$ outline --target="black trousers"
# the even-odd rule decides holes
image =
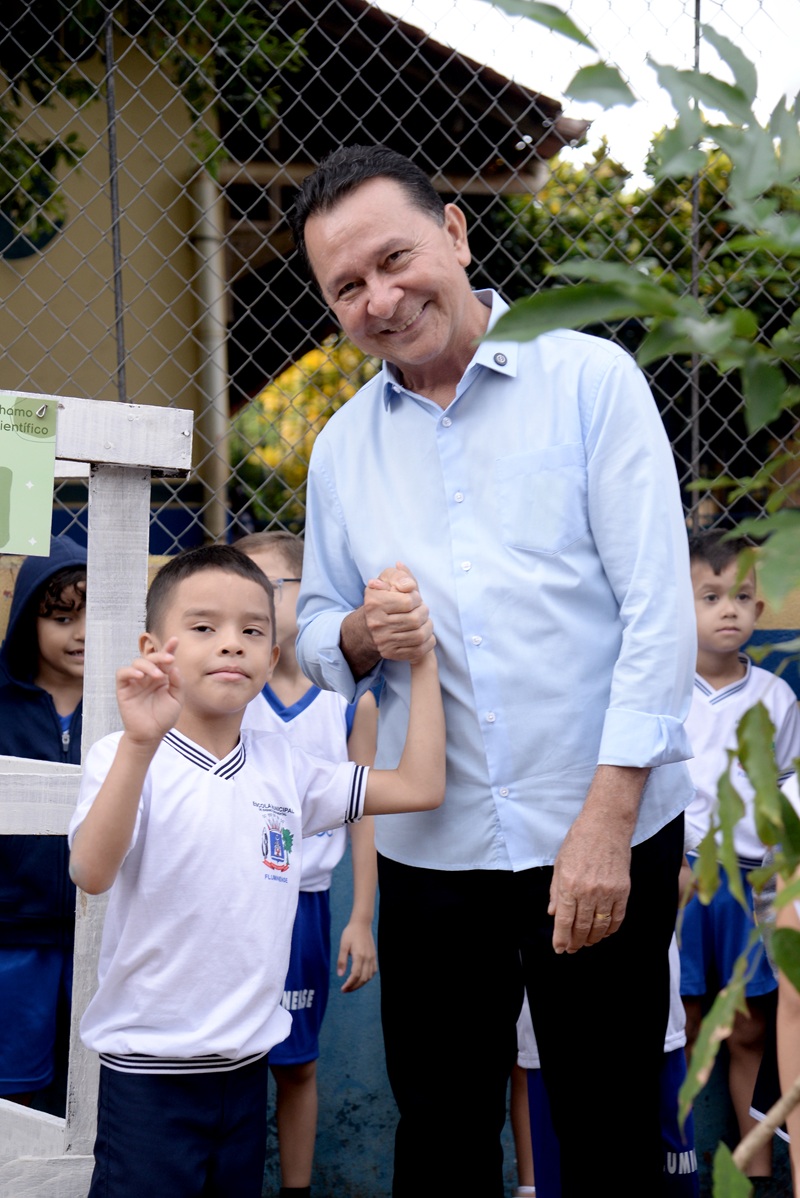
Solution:
[[[618,1198],[640,1198],[660,1192],[661,1164],[658,1085],[669,1005],[668,950],[676,919],[678,873],[683,851],[682,816],[632,851],[631,890],[625,921],[616,935],[570,956],[552,952],[552,918],[547,915],[552,868],[523,871],[432,871],[379,858],[380,903],[379,938],[383,1026],[388,1074],[400,1115],[396,1136],[393,1198],[444,1198],[466,1194],[503,1198],[501,1132],[505,1121],[507,1081],[516,1056],[516,1022],[526,986],[553,1118],[561,1149],[562,1198],[586,1198],[602,1184]]]

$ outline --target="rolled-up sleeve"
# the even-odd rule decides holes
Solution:
[[[687,536],[672,453],[655,404],[643,376],[632,360],[618,357],[606,372],[590,410],[586,437],[590,523],[600,559],[619,606],[623,638],[613,673],[598,758],[600,764],[652,767],[689,759],[693,753],[683,726],[690,705],[696,658],[696,629],[689,566]]]

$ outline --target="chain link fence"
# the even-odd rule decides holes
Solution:
[[[413,157],[469,218],[475,286],[494,285],[509,299],[558,283],[557,266],[577,253],[657,272],[666,287],[699,294],[717,309],[735,305],[751,308],[767,334],[788,322],[798,281],[798,263],[725,247],[726,161],[712,154],[702,178],[637,190],[603,147],[585,150],[586,168],[558,157],[587,133],[566,104],[520,85],[364,0],[163,0],[151,4],[89,0],[4,0],[0,20],[0,336],[3,352],[0,388],[192,408],[196,417],[194,469],[187,481],[153,480],[151,550],[156,553],[274,525],[302,530],[305,470],[315,434],[377,366],[342,338],[294,256],[285,216],[298,181],[336,144],[381,141]],[[767,495],[755,493],[732,502],[711,483],[721,475],[748,476],[769,462],[786,488],[797,481],[795,420],[788,412],[768,430],[748,436],[738,381],[688,359],[669,356],[648,372],[676,455],[686,506],[696,524],[757,512]],[[59,532],[84,523],[85,487],[73,478],[57,488],[55,526]],[[599,331],[635,351],[644,329],[629,321]],[[557,35],[541,30],[541,56]],[[652,12],[649,0],[639,0],[642,20]]]

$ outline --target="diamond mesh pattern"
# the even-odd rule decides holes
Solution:
[[[478,64],[364,0],[169,0],[100,4],[95,0],[5,0],[0,17],[0,276],[3,388],[190,407],[196,413],[195,466],[188,481],[153,480],[151,550],[158,552],[271,525],[302,529],[305,470],[314,437],[327,418],[377,367],[342,339],[294,256],[285,216],[296,183],[331,148],[340,143],[383,141],[419,161],[445,196],[464,205],[470,224],[475,286],[493,285],[511,299],[554,281],[546,272],[578,254],[656,271],[666,288],[697,292],[718,310],[734,305],[750,308],[770,335],[790,319],[799,268],[761,252],[725,252],[726,162],[712,158],[700,183],[695,219],[690,182],[635,193],[602,149],[587,169],[559,162],[556,154],[584,131],[558,104]],[[768,431],[747,435],[738,380],[680,358],[667,358],[648,371],[675,453],[687,508],[698,523],[760,511],[767,493],[755,492],[726,509],[722,491],[689,489],[697,479],[751,475],[770,462],[787,489],[800,480],[794,461],[796,422],[788,412]],[[85,489],[73,479],[57,488],[55,525],[62,530],[84,521]],[[644,330],[630,321],[598,331],[635,350]],[[108,71],[113,70],[113,107],[108,103]],[[658,16],[641,0],[642,21]],[[619,36],[637,40],[635,24]],[[115,170],[119,209],[111,201]],[[700,263],[693,275],[692,237]]]

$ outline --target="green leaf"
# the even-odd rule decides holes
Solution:
[[[560,328],[579,328],[584,325],[651,314],[653,305],[638,298],[621,294],[618,286],[611,284],[587,284],[579,286],[548,289],[514,303],[482,340],[529,341],[545,332]]]
[[[745,405],[745,418],[748,429],[751,434],[773,421],[781,412],[787,384],[780,368],[760,358],[752,358],[744,364],[742,376]]]
[[[617,68],[599,62],[582,68],[576,74],[564,90],[566,95],[577,101],[586,102],[595,102],[607,109],[617,105],[629,106],[636,103],[636,98]]]
[[[771,940],[773,956],[779,968],[795,988],[800,991],[800,931],[789,928],[777,928],[772,934]]]
[[[756,68],[737,45],[708,25],[704,23],[701,27],[703,37],[716,49],[720,57],[730,68],[734,76],[736,84],[751,105],[756,97],[758,82]]]
[[[669,93],[678,112],[683,113],[693,110],[695,100],[715,111],[721,111],[734,125],[750,125],[755,119],[751,107],[744,92],[737,86],[728,84],[706,73],[692,70],[682,71],[668,65],[658,63],[648,56],[648,61],[655,69],[660,83]]]
[[[659,140],[656,148],[657,156],[656,179],[660,181],[666,178],[680,179],[690,177],[702,169],[706,161],[706,154],[695,146],[701,135],[701,122],[699,114],[696,110],[691,110],[671,128],[667,130]]]
[[[588,37],[563,11],[552,5],[531,0],[494,0],[496,6],[513,16],[523,16],[572,40],[595,49],[593,44]]]
[[[708,1014],[703,1021],[692,1054],[687,1073],[679,1093],[679,1116],[682,1125],[685,1121],[694,1099],[709,1079],[720,1044],[731,1034],[736,1011],[746,1014],[747,1008],[744,993],[747,953],[745,952],[737,960],[730,982],[718,993]]]
[[[693,871],[697,881],[697,897],[705,906],[710,903],[720,884],[720,877],[717,856],[717,846],[715,828],[712,826],[702,839],[697,849],[697,859],[694,864]]]
[[[749,1178],[742,1173],[734,1163],[731,1151],[724,1142],[720,1141],[715,1153],[713,1165],[713,1183],[712,1198],[749,1198],[753,1193],[753,1188]]]
[[[782,97],[771,114],[769,125],[770,136],[780,140],[780,169],[781,181],[790,185],[800,174],[800,130],[795,114],[787,109]]]
[[[800,817],[783,791],[780,791],[780,803],[783,831],[781,838],[781,848],[786,870],[793,876],[800,861]]]
[[[672,320],[658,322],[644,340],[637,354],[639,365],[645,365],[668,354],[693,353],[713,358],[733,349],[735,343],[741,335],[753,335],[753,318],[738,310],[732,309],[720,316],[701,319],[689,316],[680,316]]]
[[[749,910],[744,894],[738,860],[733,838],[734,828],[744,814],[744,802],[731,781],[728,770],[718,779],[717,800],[717,812],[721,836],[717,844],[717,854],[720,865],[725,869],[727,876],[727,884],[731,894],[745,910]],[[731,763],[735,760],[736,753],[729,749],[728,756]]]
[[[759,836],[765,844],[773,845],[779,840],[782,821],[777,769],[774,754],[775,729],[764,704],[759,702],[744,713],[737,727],[737,742],[739,759],[755,791],[755,819]]]
[[[728,196],[729,200],[734,204],[762,195],[780,181],[781,167],[771,135],[756,123],[744,129],[732,129],[722,126],[715,127],[713,131],[716,140],[734,162]]]

